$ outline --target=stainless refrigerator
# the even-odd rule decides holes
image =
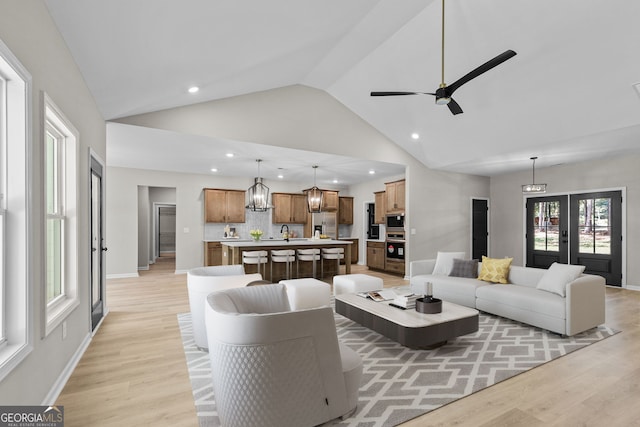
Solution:
[[[316,229],[319,229],[321,234],[324,234],[328,236],[333,239],[337,239],[338,235],[337,212],[323,212],[319,213],[312,213],[312,235]]]

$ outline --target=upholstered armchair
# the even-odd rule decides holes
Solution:
[[[209,294],[205,308],[205,318],[212,370],[214,397],[221,423],[225,426],[275,426],[314,426],[339,417],[346,417],[356,410],[362,371],[362,360],[354,351],[338,342],[333,310],[327,306],[294,311],[290,310],[285,286],[281,284],[267,285],[223,290]]]
[[[230,288],[246,286],[250,282],[263,279],[260,274],[245,274],[244,269],[242,265],[225,265],[221,266],[200,267],[189,270],[187,274],[187,281],[194,340],[198,347],[205,350],[208,348],[204,318],[204,309],[207,295],[213,291]]]

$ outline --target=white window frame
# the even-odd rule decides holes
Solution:
[[[57,156],[59,174],[57,178],[60,185],[56,202],[59,207],[53,214],[45,213],[44,231],[47,219],[62,219],[62,250],[60,267],[62,274],[61,294],[51,301],[47,301],[46,279],[43,283],[42,297],[45,314],[44,336],[48,335],[62,323],[76,307],[80,306],[78,283],[78,223],[77,219],[78,193],[78,158],[79,134],[77,130],[55,104],[47,94],[42,92],[42,101],[44,122],[42,128],[41,142],[45,156],[46,133],[54,133],[60,145]],[[45,266],[43,271],[47,271],[46,241],[43,259]],[[46,187],[46,176],[44,183]]]
[[[1,245],[12,250],[2,252],[1,261],[3,266],[0,277],[0,301],[1,333],[2,341],[0,345],[0,381],[10,373],[32,350],[33,331],[31,302],[32,288],[32,271],[29,254],[32,240],[31,224],[31,196],[32,122],[32,77],[6,45],[0,39],[0,72],[3,82],[2,96],[0,97],[2,116],[0,127],[0,191],[3,195],[0,200],[3,230],[0,237]]]

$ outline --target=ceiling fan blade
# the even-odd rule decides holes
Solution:
[[[371,92],[370,95],[373,96],[392,96],[413,95],[426,94],[435,95],[430,93],[416,92],[397,92],[399,91],[393,92],[384,92],[377,91],[379,92]]]
[[[455,115],[463,113],[463,111],[458,103],[453,99],[451,99],[449,103],[447,105],[452,114]]]
[[[465,75],[450,85],[447,86],[447,92],[449,96],[453,94],[459,87],[471,80],[477,77],[502,63],[516,55],[516,52],[512,50],[508,50],[481,65],[475,69]]]

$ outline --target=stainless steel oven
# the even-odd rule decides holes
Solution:
[[[388,231],[386,237],[386,256],[387,260],[398,261],[404,261],[405,253],[405,233],[398,231]]]
[[[404,232],[404,226],[405,218],[404,214],[391,214],[386,216],[386,222],[387,232],[396,232],[400,231]]]

